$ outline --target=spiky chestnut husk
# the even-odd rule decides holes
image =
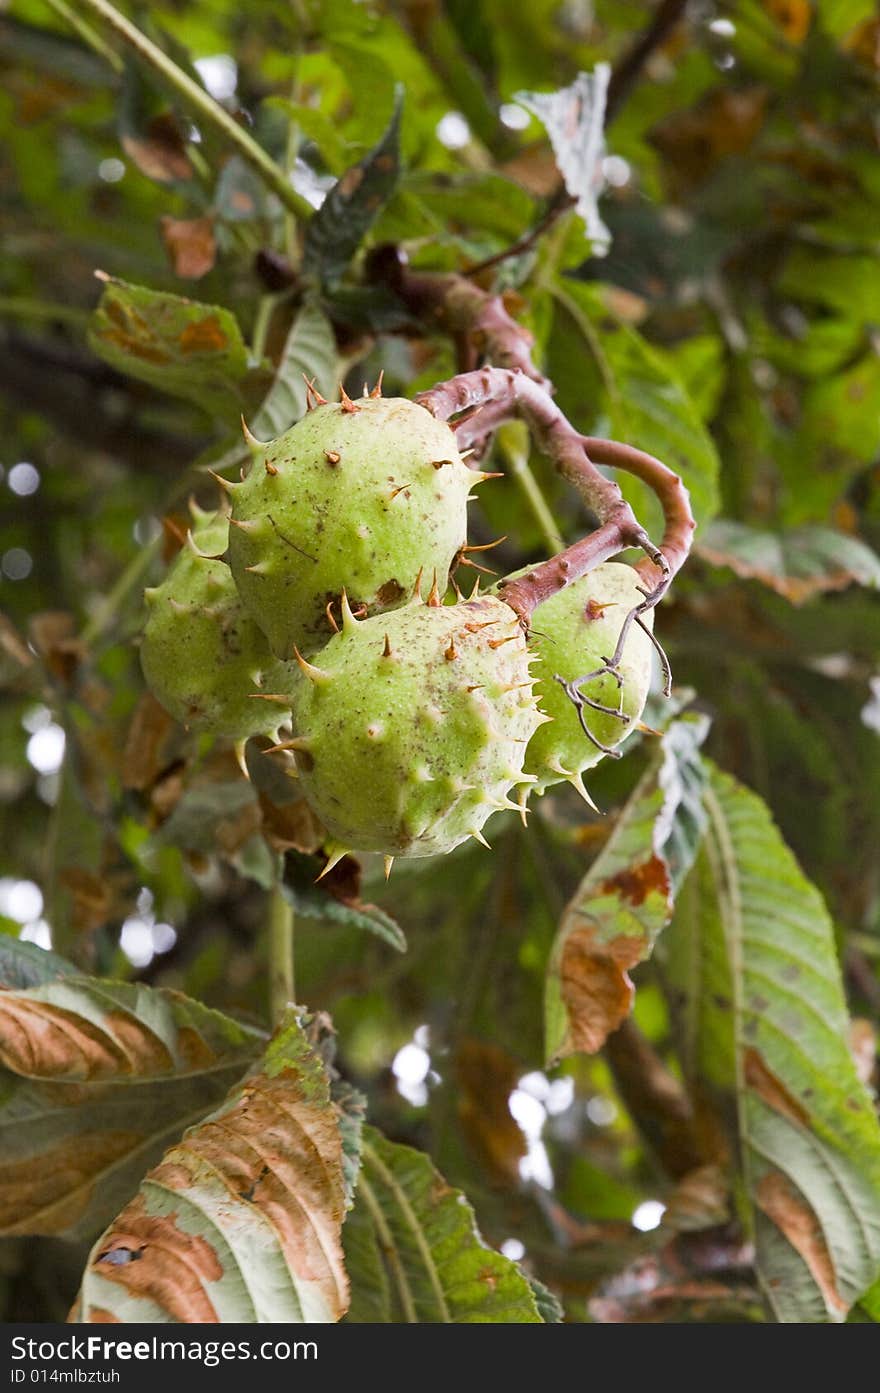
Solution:
[[[450,565],[466,537],[466,506],[470,488],[482,478],[463,464],[450,427],[407,399],[366,397],[316,407],[279,438],[265,445],[252,442],[253,465],[244,481],[230,486],[233,524],[230,535],[230,564],[244,604],[278,656],[289,659],[295,646],[307,654],[324,644],[332,632],[326,613],[345,587],[354,610],[364,607],[369,614],[398,607],[411,594],[420,570],[445,590]]]
[[[307,678],[295,696],[292,718],[303,794],[335,840],[337,856],[347,849],[411,858],[447,853],[471,835],[482,841],[482,827],[496,808],[515,807],[508,795],[522,782],[525,748],[542,719],[533,698],[527,645],[514,612],[497,598],[487,596],[449,606],[413,603],[392,613],[356,622],[346,602],[343,629],[317,654],[318,667],[303,663]]]
[[[575,708],[555,676],[571,681],[598,668],[613,654],[626,614],[643,600],[638,572],[624,564],[611,562],[599,566],[537,607],[532,615],[529,646],[539,661],[532,668],[539,708],[553,719],[534,733],[526,752],[525,771],[535,777],[533,791],[539,794],[565,778],[583,793],[582,773],[605,757],[582,731]],[[582,685],[582,694],[595,702],[621,710],[628,720],[584,707],[584,719],[591,734],[603,745],[614,748],[630,733],[643,711],[649,690],[652,666],[652,641],[637,625],[631,625],[620,663],[621,687],[610,673]],[[653,611],[646,611],[642,621],[653,628]]]
[[[262,633],[245,611],[228,566],[221,558],[228,545],[228,518],[222,514],[207,514],[193,507],[194,525],[161,586],[144,592],[149,611],[140,652],[142,668],[149,687],[168,712],[188,727],[238,741],[255,734],[274,731],[285,714],[276,703],[254,699],[261,690],[279,694],[293,685],[289,668],[274,658]]]

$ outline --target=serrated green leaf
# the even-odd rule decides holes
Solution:
[[[859,1080],[848,1047],[848,1022],[831,921],[820,895],[802,874],[761,799],[711,766],[705,799],[708,818],[703,849],[679,899],[674,921],[662,939],[664,970],[678,1025],[683,1067],[692,1087],[705,1093],[731,1128],[738,1154],[744,1212],[755,1238],[757,1270],[768,1304],[781,1322],[839,1321],[877,1277],[880,1266],[880,1130],[869,1094]]]
[[[309,223],[305,236],[303,270],[316,277],[324,284],[332,284],[341,278],[369,229],[395,189],[400,174],[400,123],[402,107],[402,89],[398,89],[390,123],[382,138],[364,159],[343,174]]]
[[[344,1227],[343,1238],[353,1294],[348,1320],[421,1323],[540,1323],[542,1319],[529,1283],[516,1264],[487,1246],[476,1229],[473,1212],[463,1195],[446,1184],[425,1154],[387,1140],[375,1128],[364,1127],[362,1161],[355,1206]]]
[[[627,970],[650,955],[658,935],[671,918],[674,894],[695,856],[704,823],[701,801],[703,778],[698,751],[708,732],[708,720],[701,716],[684,716],[670,724],[651,763],[621,813],[611,837],[579,885],[564,911],[548,964],[545,986],[545,1054],[550,1063],[577,1050],[596,1052],[630,1011],[634,992]]]
[[[390,915],[376,905],[338,899],[315,881],[316,863],[314,859],[294,851],[289,851],[286,858],[283,892],[299,915],[372,933],[400,952],[406,952],[407,942],[403,932]]]
[[[236,319],[229,310],[107,277],[102,297],[92,316],[88,337],[91,348],[115,369],[172,395],[181,397],[202,407],[208,414],[223,420],[237,419],[241,406],[239,383],[247,369],[247,352]]]
[[[84,1322],[107,1320],[158,1322],[325,1322],[338,1320],[348,1305],[348,1283],[342,1259],[341,1230],[345,1206],[342,1145],[338,1110],[332,1102],[326,1068],[307,1040],[299,1013],[292,1011],[275,1033],[257,1070],[232,1092],[219,1109],[165,1153],[161,1163],[146,1176],[137,1195],[93,1247],[82,1282],[74,1319]]]
[[[820,593],[843,589],[854,583],[875,588],[880,584],[880,558],[861,541],[828,528],[814,527],[773,532],[761,531],[736,521],[716,520],[711,524],[699,546],[700,552],[715,565],[731,567],[740,577],[758,580],[797,605]]]
[[[336,345],[330,321],[315,302],[307,301],[300,310],[289,331],[274,380],[251,425],[254,434],[261,439],[275,438],[301,418],[306,410],[306,378],[314,380],[319,391],[329,396],[335,386],[337,374]]]
[[[0,992],[0,1132],[3,1160],[0,1170],[0,1231],[6,1234],[63,1234],[68,1237],[92,1235],[131,1194],[143,1173],[172,1138],[215,1105],[258,1053],[263,1037],[259,1031],[242,1025],[178,993],[76,976],[64,964],[65,972],[28,989]]]

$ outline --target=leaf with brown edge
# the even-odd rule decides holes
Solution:
[[[805,1198],[785,1175],[772,1169],[764,1175],[756,1187],[755,1198],[758,1205],[782,1233],[806,1264],[829,1309],[845,1316],[849,1307],[838,1291],[835,1267],[819,1219]]]
[[[657,936],[671,917],[673,892],[693,858],[702,827],[699,748],[709,728],[706,718],[686,716],[675,721],[663,737],[655,757],[624,808],[612,834],[565,909],[548,965],[545,993],[546,1055],[550,1062],[574,1051],[596,1052],[631,1011],[634,989],[628,971],[649,955]]]
[[[659,961],[677,1035],[679,1059],[691,1093],[725,1127],[738,1177],[739,1208],[754,1239],[756,1273],[772,1315],[781,1322],[839,1322],[880,1275],[880,1129],[871,1097],[860,1079],[850,1050],[849,1025],[832,921],[818,892],[804,877],[761,799],[707,762],[708,779],[704,793],[707,823],[701,850],[678,897],[675,916],[660,945]]]
[[[212,269],[216,260],[217,248],[212,217],[208,217],[186,220],[164,215],[161,220],[161,235],[175,273],[179,277],[187,279],[199,279]]]
[[[145,1170],[181,1130],[211,1110],[261,1049],[263,1035],[177,993],[80,977],[67,962],[28,944],[2,944],[0,976],[7,987],[0,994],[0,1234],[90,1236],[126,1201]]]
[[[823,527],[803,527],[775,533],[757,530],[737,521],[719,520],[712,523],[696,550],[713,565],[729,567],[741,578],[757,580],[798,606],[820,594],[844,589],[854,584],[876,589],[880,584],[880,558],[866,545],[854,537]]]
[[[112,1316],[127,1322],[333,1322],[343,1315],[350,1299],[340,1240],[346,1203],[340,1111],[332,1100],[325,1066],[308,1042],[300,1012],[291,1012],[278,1028],[256,1070],[232,1091],[220,1108],[166,1152],[160,1164],[147,1174],[137,1194],[91,1250],[73,1319],[86,1323]]]
[[[235,316],[227,309],[121,281],[100,273],[105,288],[91,319],[88,342],[94,351],[114,368],[157,389],[197,404],[212,416],[237,425],[244,401],[239,387],[248,369],[247,350]]]
[[[186,144],[179,127],[172,113],[164,112],[153,117],[139,135],[123,134],[120,139],[124,151],[143,174],[159,183],[167,184],[190,179],[193,174],[193,169],[186,151]]]

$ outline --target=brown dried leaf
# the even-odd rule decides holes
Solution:
[[[812,7],[808,0],[763,0],[763,7],[788,42],[797,46],[801,45],[807,37],[812,23]]]
[[[262,791],[259,795],[259,805],[262,812],[262,831],[271,849],[282,852],[292,849],[308,854],[314,854],[326,839],[326,833],[303,797],[279,807]]]
[[[76,933],[89,933],[101,928],[109,919],[114,906],[115,898],[112,888],[102,876],[78,866],[68,866],[60,870],[58,877],[59,884],[69,893],[71,900],[71,924]]]
[[[34,656],[13,623],[4,613],[0,612],[0,649],[18,666],[26,669],[34,664]]]
[[[474,1038],[465,1038],[459,1045],[455,1062],[458,1096],[458,1112],[462,1132],[493,1180],[507,1186],[519,1184],[519,1161],[528,1152],[525,1136],[510,1112],[509,1099],[521,1071],[515,1060],[499,1047]]]
[[[176,275],[181,278],[198,279],[208,273],[215,264],[217,248],[212,217],[203,217],[191,220],[180,220],[167,215],[161,218],[161,235]]]
[[[34,615],[29,622],[29,638],[42,658],[50,674],[65,685],[72,683],[87,652],[85,645],[76,637],[77,628],[74,616],[66,611],[44,611]]]
[[[802,1194],[788,1178],[778,1171],[772,1169],[764,1175],[756,1187],[755,1196],[758,1205],[778,1227],[805,1262],[830,1311],[842,1314],[848,1310],[848,1304],[841,1296],[837,1288],[837,1276],[819,1219]]]
[[[181,1140],[148,1175],[139,1193],[94,1247],[83,1281],[76,1318],[87,1323],[109,1311],[125,1320],[162,1318],[177,1322],[336,1321],[348,1306],[348,1283],[343,1261],[341,1238],[345,1199],[340,1119],[322,1063],[310,1046],[295,1015],[284,1022],[270,1044],[259,1071],[234,1090],[222,1108]]]
[[[123,148],[129,157],[146,176],[161,183],[170,183],[191,178],[193,173],[192,166],[186,152],[186,143],[173,115],[169,113],[161,113],[150,120],[143,135],[122,134],[121,141]]]
[[[616,1029],[629,1014],[634,996],[634,987],[626,968],[634,965],[642,958],[642,942],[638,939],[631,940],[633,947],[628,955],[625,950],[626,940],[618,940],[610,945],[596,945],[588,928],[570,934],[564,946],[560,970],[561,993],[569,1017],[570,1039],[566,1053],[575,1050],[593,1053],[601,1049],[609,1034]]]
[[[662,1221],[664,1228],[682,1232],[703,1230],[726,1223],[729,1218],[730,1185],[725,1169],[718,1165],[710,1163],[699,1167],[685,1175],[667,1198]]]
[[[124,788],[143,791],[152,785],[169,760],[171,738],[176,729],[175,721],[148,690],[141,696],[132,717],[124,749],[122,775]]]

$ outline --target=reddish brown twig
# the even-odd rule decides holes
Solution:
[[[368,278],[381,283],[395,294],[414,318],[422,325],[433,325],[451,336],[456,345],[460,369],[470,371],[482,358],[505,368],[517,370],[549,390],[551,385],[534,364],[531,354],[533,342],[531,334],[510,316],[500,296],[484,290],[460,274],[410,271],[402,250],[394,246],[384,245],[375,249],[367,259],[366,272]]]
[[[416,399],[438,418],[448,420],[468,440],[518,415],[525,421],[535,441],[598,517],[600,527],[556,556],[501,584],[498,590],[527,630],[534,610],[556,592],[632,545],[648,553],[637,569],[645,582],[642,601],[626,614],[613,653],[604,656],[600,667],[573,680],[557,678],[576,710],[584,735],[606,755],[618,753],[597,741],[589,727],[585,712],[597,704],[580,689],[607,673],[623,686],[620,664],[632,624],[641,628],[656,648],[662,665],[666,695],[671,691],[671,669],[664,650],[643,618],[659,601],[688,554],[695,526],[686,489],[678,475],[653,457],[628,445],[586,437],[577,432],[541,384],[519,372],[489,366],[458,376],[423,393]],[[638,521],[617,485],[598,470],[595,461],[636,474],[655,492],[664,511],[665,528],[662,544],[657,548]]]
[[[649,573],[642,572],[651,587],[633,622],[658,599],[688,553],[693,527],[686,491],[677,475],[652,457],[615,442],[590,441],[589,453],[584,438],[575,430],[542,385],[518,372],[487,366],[475,372],[460,375],[421,394],[417,400],[440,419],[449,420],[455,429],[455,418],[476,408],[496,425],[517,416],[525,420],[538,445],[598,517],[600,529],[552,559],[532,568],[516,580],[502,583],[503,596],[527,626],[534,608],[553,594],[627,547],[636,546],[647,552]],[[655,547],[624,499],[617,484],[600,473],[590,456],[594,453],[605,463],[614,464],[638,475],[658,494],[666,521],[663,547]],[[469,414],[462,434],[471,439],[475,418]]]

